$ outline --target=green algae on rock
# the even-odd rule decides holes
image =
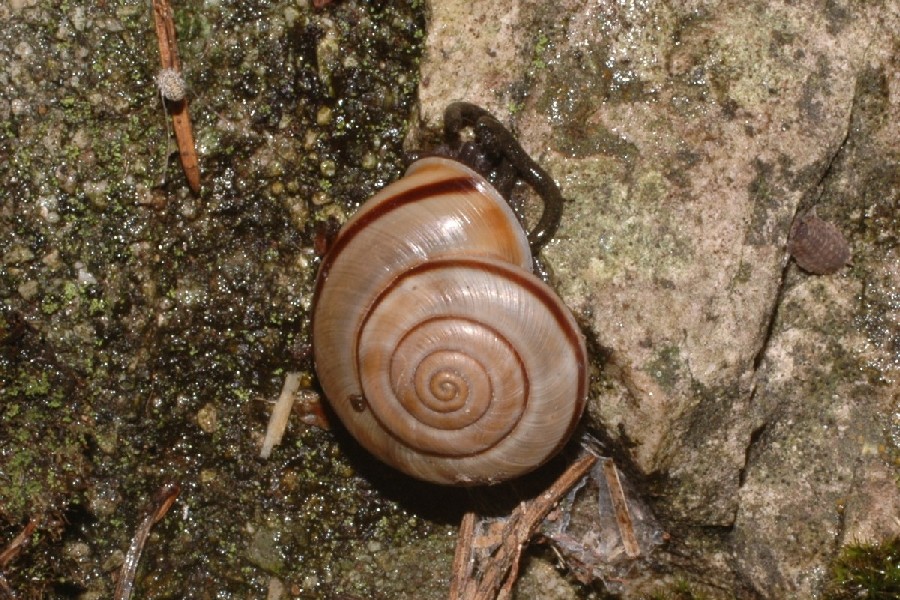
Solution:
[[[319,12],[303,1],[189,2],[175,6],[176,25],[204,174],[204,194],[197,200],[187,195],[166,139],[164,114],[154,80],[158,64],[149,5],[120,0],[85,7],[38,1],[0,7],[0,245],[0,301],[6,305],[0,335],[1,532],[10,540],[29,517],[41,511],[47,516],[29,548],[5,572],[13,591],[106,598],[147,496],[165,480],[178,480],[183,490],[170,516],[157,525],[138,572],[137,585],[142,598],[183,597],[211,589],[226,597],[263,596],[273,576],[298,593],[322,597],[347,588],[354,565],[338,561],[376,542],[388,548],[430,543],[434,555],[453,549],[442,525],[414,516],[416,504],[387,497],[352,475],[366,461],[329,434],[292,424],[287,441],[267,463],[256,458],[267,412],[265,399],[275,397],[286,369],[309,370],[306,318],[313,275],[315,222],[350,210],[400,172],[403,138],[414,98],[424,18],[419,2],[380,3],[342,2]],[[366,595],[405,585],[374,573],[355,589]],[[320,123],[316,116],[327,109],[332,118]]]

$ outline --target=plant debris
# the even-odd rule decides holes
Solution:
[[[450,600],[484,600],[509,598],[518,574],[518,565],[523,550],[535,533],[543,520],[560,499],[590,471],[598,459],[593,454],[586,454],[573,463],[546,491],[529,501],[521,502],[510,515],[498,519],[480,517],[473,511],[467,512],[462,519],[454,561],[450,589]]]
[[[181,65],[178,55],[172,9],[167,0],[153,0],[153,10],[162,68],[157,80],[172,118],[173,126],[182,166],[190,189],[196,195],[200,193],[200,172],[188,107],[188,102],[184,92],[184,86]]]
[[[164,517],[176,500],[180,491],[180,486],[176,483],[166,483],[155,495],[148,509],[145,517],[139,526],[133,538],[125,558],[115,590],[114,600],[128,600],[132,595],[137,567],[152,526],[157,523]]]

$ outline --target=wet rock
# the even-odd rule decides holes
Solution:
[[[900,528],[888,515],[900,496],[895,485],[898,447],[886,424],[898,408],[894,387],[900,370],[897,288],[898,106],[900,83],[891,59],[899,18],[879,3],[858,11],[826,10],[811,2],[723,9],[674,3],[600,4],[577,1],[546,3],[507,0],[486,4],[434,2],[420,90],[423,128],[437,127],[447,101],[463,99],[484,105],[517,130],[525,148],[553,173],[569,201],[557,239],[545,252],[563,297],[610,356],[588,412],[592,425],[626,450],[634,468],[650,479],[645,491],[672,535],[671,555],[660,562],[716,596],[808,597],[820,589],[825,565],[850,535],[889,536]],[[812,206],[848,235],[855,266],[821,282],[785,268],[790,224]]]

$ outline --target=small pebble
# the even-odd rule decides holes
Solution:
[[[197,422],[202,431],[206,433],[212,433],[216,431],[217,427],[217,411],[215,405],[208,403],[199,409],[197,416]]]

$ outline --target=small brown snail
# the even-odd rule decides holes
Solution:
[[[505,481],[532,470],[551,458],[571,436],[583,411],[589,382],[584,339],[573,317],[551,288],[532,273],[532,255],[553,233],[562,210],[558,188],[493,117],[476,106],[457,102],[446,109],[445,128],[452,139],[467,125],[501,164],[493,173],[503,189],[516,177],[536,188],[544,202],[544,214],[533,232],[528,237],[504,197],[486,178],[457,160],[434,156],[417,159],[403,177],[374,196],[343,226],[323,259],[317,281],[312,322],[315,365],[324,394],[347,429],[367,450],[408,475],[436,483],[470,485]],[[468,143],[456,148],[459,155],[483,162]]]

